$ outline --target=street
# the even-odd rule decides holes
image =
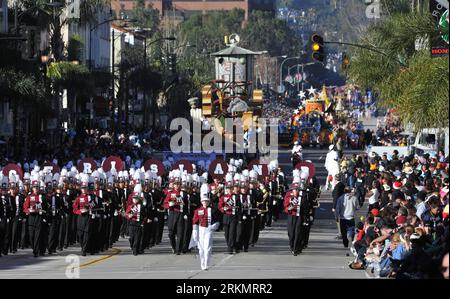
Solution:
[[[223,232],[215,232],[214,237],[213,254],[210,268],[206,271],[201,271],[199,257],[194,253],[178,256],[172,254],[167,235],[167,226],[165,230],[162,244],[152,248],[143,255],[133,256],[127,239],[121,239],[116,243],[113,249],[100,255],[82,257],[78,248],[73,247],[51,256],[34,258],[29,250],[22,250],[15,254],[1,258],[0,269],[0,278],[31,278],[35,279],[56,278],[66,278],[66,269],[72,260],[66,261],[66,257],[72,254],[76,254],[80,261],[80,278],[95,278],[99,279],[114,278],[146,278],[195,279],[212,278],[217,279],[226,278],[230,279],[249,278],[267,279],[274,278],[364,278],[364,272],[348,269],[347,264],[353,257],[347,257],[348,250],[344,249],[340,240],[335,239],[336,235],[336,227],[331,210],[331,197],[329,193],[323,191],[321,205],[316,213],[317,219],[312,229],[309,245],[299,256],[293,256],[289,250],[285,218],[275,223],[272,226],[261,231],[259,240],[255,247],[251,247],[248,253],[242,253],[231,255],[227,255]],[[326,154],[326,150],[308,149],[305,152],[305,159],[311,159],[316,165],[319,180],[322,184],[326,174],[323,168],[323,158]],[[292,173],[292,166],[290,162],[290,151],[282,148],[279,153],[280,164],[286,174]]]

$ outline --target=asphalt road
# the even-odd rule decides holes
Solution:
[[[54,278],[67,278],[66,272],[71,275],[70,269],[79,262],[79,277],[103,279],[110,278],[169,278],[173,279],[182,278],[186,279],[193,278],[197,279],[212,278],[216,279],[225,278],[267,278],[364,278],[364,272],[349,269],[347,265],[352,258],[346,256],[348,250],[344,249],[341,241],[335,239],[337,231],[331,210],[331,200],[328,192],[322,192],[321,206],[317,214],[317,219],[312,229],[309,245],[299,256],[294,256],[289,252],[286,222],[283,218],[261,232],[259,242],[246,253],[242,253],[231,255],[225,253],[226,249],[224,239],[223,232],[215,232],[211,266],[208,271],[200,271],[200,261],[195,252],[189,254],[177,256],[172,254],[168,241],[167,228],[164,233],[163,243],[147,251],[144,255],[136,256],[132,255],[128,245],[128,240],[122,239],[116,243],[113,249],[100,255],[82,257],[77,246],[50,256],[34,258],[29,250],[23,250],[13,255],[0,257],[0,278],[31,278],[35,279]],[[306,149],[305,154],[305,159],[311,159],[316,165],[318,173],[323,178],[324,172],[322,168],[325,157],[326,150]],[[279,154],[280,164],[288,176],[291,172],[290,157],[288,150],[281,150]]]

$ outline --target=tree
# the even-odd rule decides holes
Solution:
[[[373,88],[380,94],[382,106],[394,108],[405,123],[411,122],[417,130],[426,127],[441,127],[448,123],[448,79],[449,71],[448,58],[431,59],[428,49],[415,50],[416,39],[427,37],[429,40],[440,34],[435,25],[429,13],[415,10],[404,13],[405,8],[400,6],[395,9],[391,5],[391,16],[375,25],[370,26],[359,42],[378,51],[378,52],[358,48],[350,53],[351,60],[348,71],[348,78],[352,81],[364,88]]]
[[[254,50],[267,50],[271,56],[278,56],[283,55],[294,56],[299,54],[302,46],[300,40],[292,29],[289,28],[284,21],[273,17],[271,13],[262,11],[254,11],[250,16],[247,24],[242,31],[242,44],[245,46],[250,47]]]

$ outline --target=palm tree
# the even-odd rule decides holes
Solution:
[[[441,127],[448,123],[448,97],[449,69],[448,58],[431,58],[427,45],[416,49],[416,44],[419,39],[431,41],[439,32],[429,12],[417,11],[417,6],[413,7],[416,11],[403,12],[404,7],[394,12],[391,5],[391,16],[379,23],[369,27],[359,42],[379,51],[375,52],[365,49],[358,49],[351,52],[351,60],[348,72],[348,78],[352,81],[364,88],[373,88],[380,93],[382,106],[396,109],[402,119],[406,123],[411,122],[417,130],[426,127]]]

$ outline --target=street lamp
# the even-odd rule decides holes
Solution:
[[[281,89],[282,83],[282,79],[283,71],[282,73],[284,63],[289,60],[297,59],[301,59],[301,56],[297,56],[293,57],[288,57],[283,60],[280,67],[280,76],[279,85]]]
[[[144,39],[144,68],[147,68],[147,47],[151,46],[153,44],[163,40],[174,41],[176,40],[176,38],[172,36],[167,37],[159,38],[147,44],[147,35],[150,31],[151,30],[143,29],[138,29],[134,31],[139,34],[142,34]],[[147,108],[146,94],[145,89],[141,92],[143,92],[143,125],[145,129],[147,123],[146,120],[145,116]],[[156,101],[154,98],[152,101],[152,127],[156,126],[155,125],[155,119]]]

